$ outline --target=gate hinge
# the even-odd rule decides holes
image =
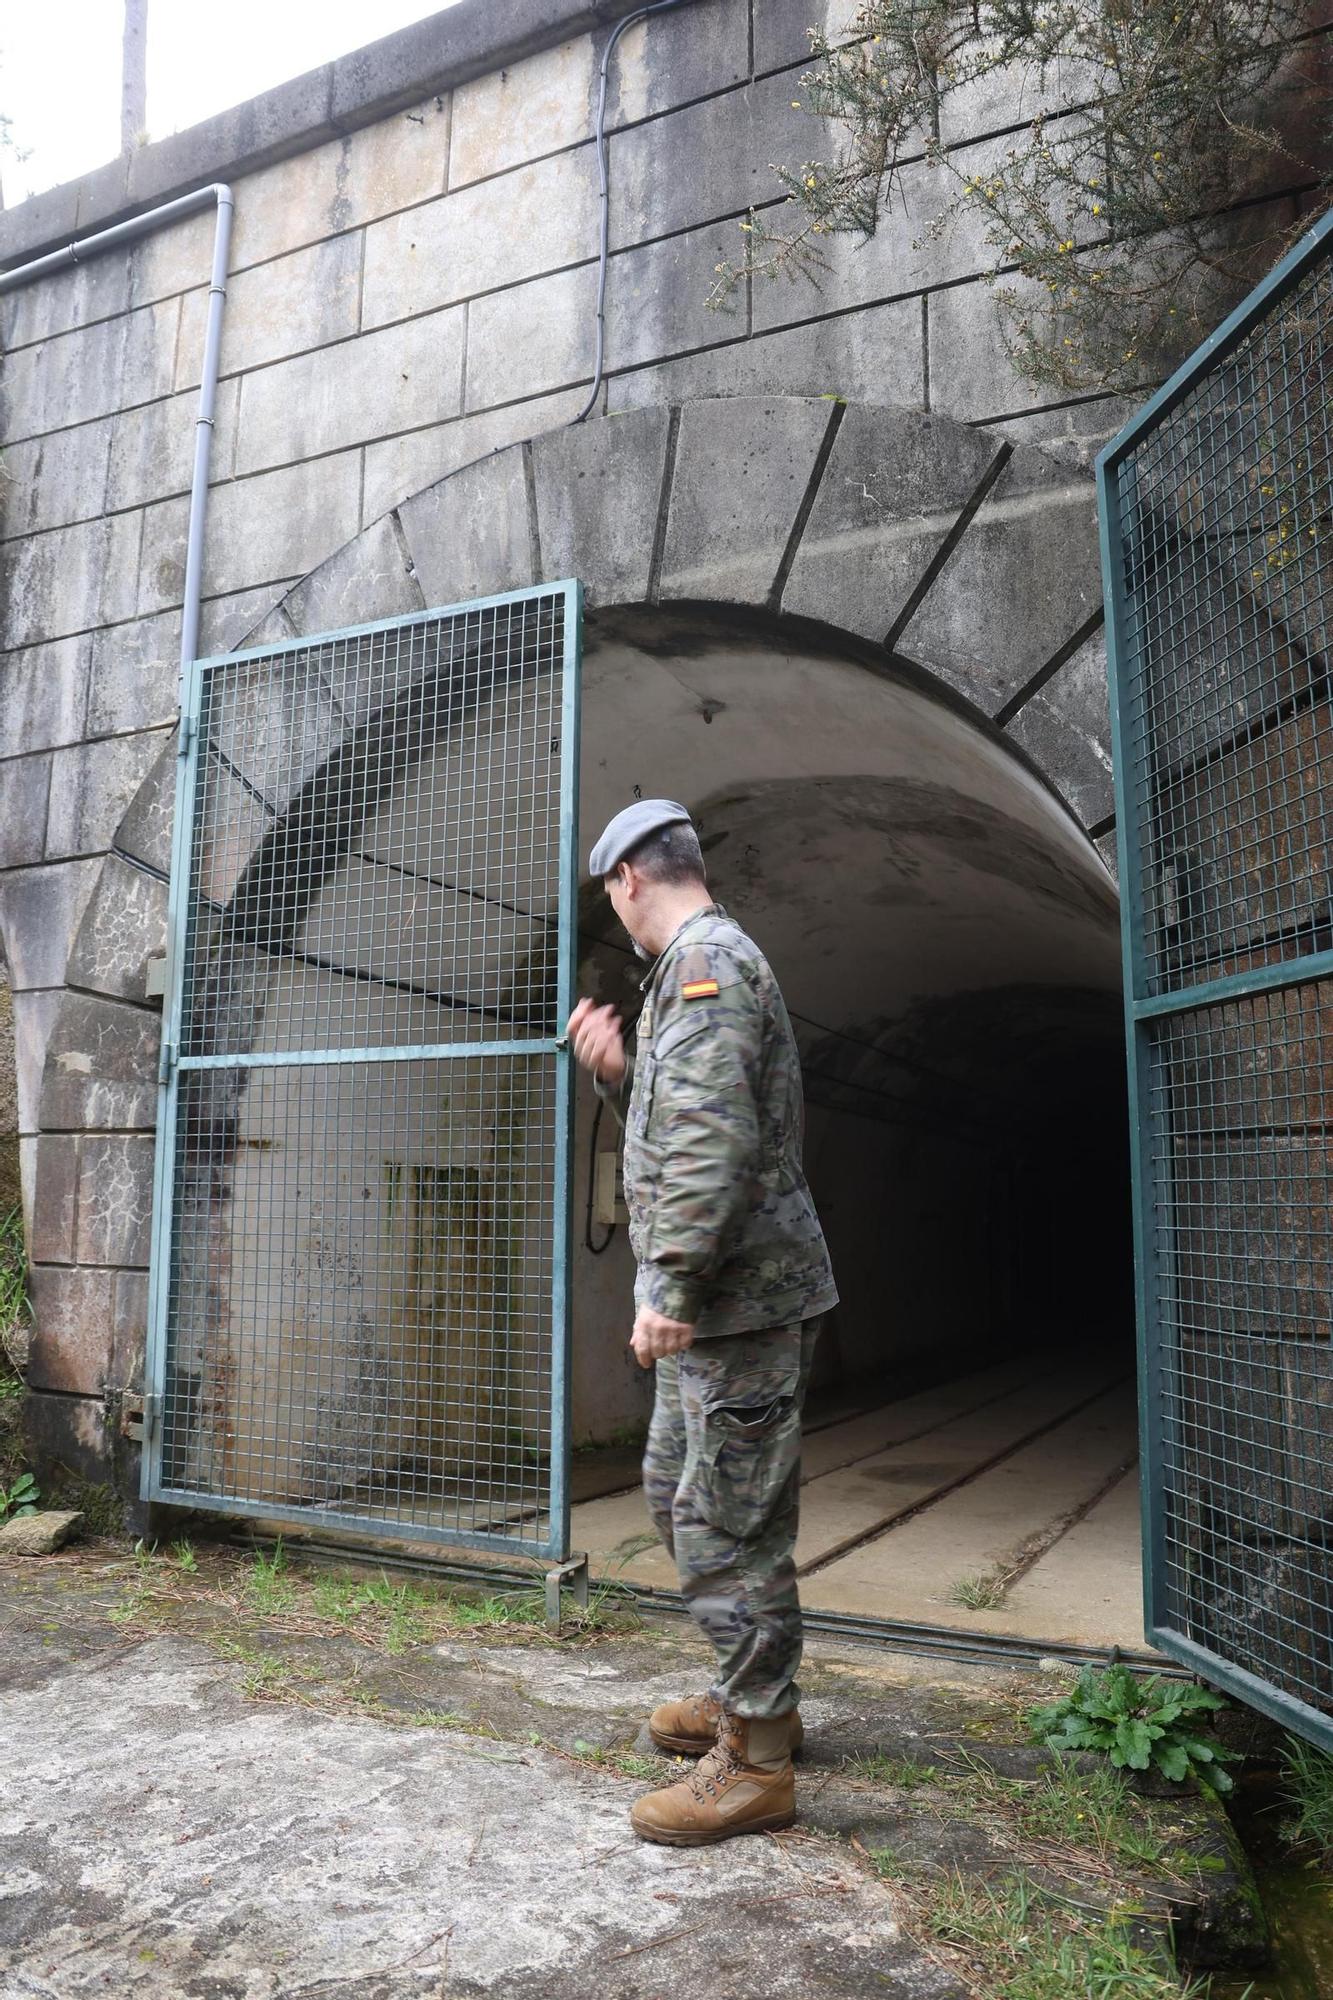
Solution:
[[[169,1083],[176,1065],[177,1052],[175,1046],[170,1041],[164,1040],[161,1045],[159,1062],[158,1079],[159,1084],[164,1085]]]
[[[122,1436],[132,1441],[138,1441],[147,1446],[152,1440],[160,1417],[161,1397],[146,1392],[141,1398],[135,1399],[127,1397],[122,1406],[120,1427]]]
[[[178,755],[183,756],[187,755],[195,734],[195,718],[186,711],[182,711],[179,724],[178,745]]]

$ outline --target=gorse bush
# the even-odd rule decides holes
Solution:
[[[829,266],[828,239],[837,234],[873,235],[893,210],[931,215],[921,234],[929,241],[966,218],[980,242],[978,267],[992,284],[1009,350],[1020,372],[1035,383],[1064,390],[1135,388],[1192,349],[1306,225],[1287,204],[1265,207],[1261,197],[1287,188],[1322,189],[1330,178],[1323,92],[1301,36],[1312,14],[1306,0],[1046,0],[1036,5],[1014,0],[866,0],[845,41],[812,34],[812,64],[793,103],[834,124],[834,157],[776,168],[787,203],[747,218],[745,256],[722,266],[710,302],[724,305],[742,276],[819,275]],[[957,144],[940,137],[955,109],[960,133],[983,122],[1019,128],[979,143]]]
[[[1035,1737],[1052,1749],[1104,1753],[1115,1768],[1139,1771],[1155,1770],[1170,1781],[1183,1782],[1192,1778],[1218,1792],[1230,1791],[1232,1782],[1223,1765],[1234,1756],[1201,1730],[1201,1718],[1226,1706],[1219,1696],[1185,1681],[1142,1680],[1118,1664],[1102,1672],[1085,1667],[1072,1691],[1060,1701],[1035,1708],[1028,1717]]]

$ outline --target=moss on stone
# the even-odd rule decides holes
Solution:
[[[52,1481],[44,1497],[53,1505],[78,1510],[84,1515],[86,1533],[110,1539],[120,1538],[126,1534],[125,1500],[112,1486],[91,1482],[63,1468]]]

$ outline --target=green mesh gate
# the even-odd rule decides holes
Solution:
[[[572,582],[195,664],[184,692],[157,1153],[144,1468],[145,1496],[194,1507],[557,1556],[567,1547],[570,1056],[561,1039],[574,979],[579,591]]]
[[[1109,627],[1134,1148],[1148,1636],[1155,1645],[1318,1741],[1333,1743],[1333,834],[1333,631],[1333,235],[1324,221],[1103,454],[1099,474]]]

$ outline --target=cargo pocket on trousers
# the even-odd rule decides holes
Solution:
[[[707,1524],[739,1540],[753,1540],[767,1523],[781,1499],[800,1457],[801,1416],[793,1397],[782,1396],[761,1407],[721,1406],[705,1412],[705,1439],[699,1467],[698,1507]]]

